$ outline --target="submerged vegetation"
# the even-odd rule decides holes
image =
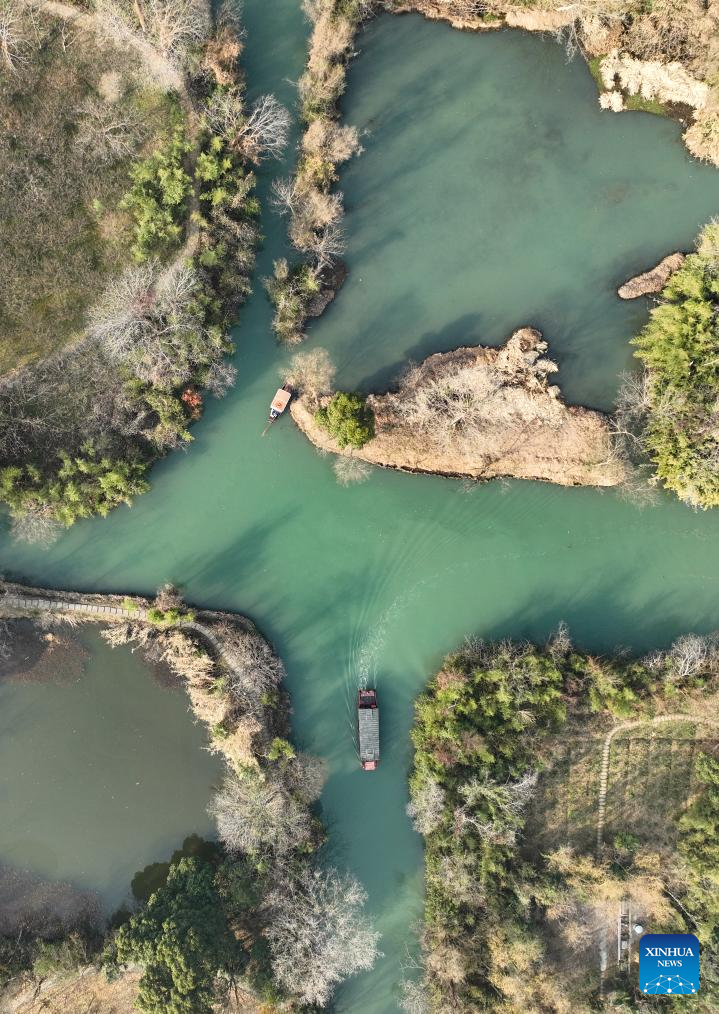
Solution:
[[[12,66],[0,67],[0,87],[6,90],[14,142],[6,132],[4,181],[26,196],[5,202],[14,211],[4,224],[10,263],[0,297],[0,367],[21,367],[0,380],[0,498],[9,505],[17,536],[47,542],[58,528],[95,513],[103,514],[147,489],[147,471],[156,458],[191,439],[189,426],[202,412],[205,390],[219,397],[233,384],[235,370],[224,359],[233,349],[228,330],[248,292],[258,231],[253,165],[283,149],[290,116],[268,95],[247,109],[239,64],[241,28],[225,8],[214,19],[205,0],[162,0],[147,6],[115,0],[61,15],[32,12],[10,0],[20,54]],[[22,291],[33,307],[13,303]],[[25,339],[22,327],[33,329],[32,342]],[[65,46],[67,32],[73,32],[73,46]]]
[[[650,320],[634,342],[645,369],[642,374],[626,378],[619,400],[616,427],[620,439],[633,456],[649,455],[655,467],[657,477],[682,500],[694,507],[706,508],[719,505],[719,429],[717,425],[717,394],[719,375],[716,352],[719,342],[719,225],[713,222],[702,231],[695,253],[688,256],[663,289],[659,302],[650,312]]]
[[[694,724],[707,720],[707,696],[719,691],[719,655],[716,638],[683,637],[670,651],[639,660],[594,658],[574,649],[562,628],[545,649],[522,643],[470,643],[450,658],[417,701],[409,812],[425,841],[426,897],[423,943],[425,976],[421,983],[407,986],[405,1010],[588,1013],[594,1009],[600,986],[600,948],[610,946],[621,905],[630,905],[634,918],[652,932],[696,932],[702,943],[706,970],[700,996],[691,998],[696,1010],[713,1011],[719,994],[716,974],[719,930],[713,833],[717,823],[717,760],[695,743]],[[603,984],[614,1010],[642,1010],[634,969],[612,965]],[[609,826],[600,822],[601,752],[618,719],[626,722],[628,739],[615,738],[608,776]],[[663,723],[648,777],[639,766],[639,748],[652,731],[652,722]],[[689,759],[681,779],[679,767],[663,766],[658,750],[670,750],[676,761],[682,747]],[[638,794],[625,798],[627,778],[640,781]],[[632,746],[633,729],[639,739],[630,761],[621,744]]]

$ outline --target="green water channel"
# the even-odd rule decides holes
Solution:
[[[669,497],[642,512],[610,493],[513,481],[466,488],[457,481],[375,472],[366,484],[343,489],[335,482],[330,459],[318,456],[286,418],[260,438],[285,352],[276,348],[269,330],[270,312],[258,284],[238,330],[238,384],[229,398],[209,408],[186,455],[178,452],[154,470],[152,492],[108,519],[80,524],[46,553],[3,542],[0,557],[5,574],[56,586],[149,592],[166,580],[182,585],[190,602],[248,612],[276,645],[287,666],[296,740],[329,761],[331,775],[321,803],[330,832],[329,859],[355,872],[368,890],[370,912],[383,934],[384,960],[340,989],[335,1008],[356,1014],[394,1011],[401,968],[421,907],[421,844],[404,815],[413,699],[446,653],[467,635],[546,637],[562,618],[580,645],[596,650],[665,644],[681,632],[718,627],[719,513],[695,514]],[[569,64],[553,41],[514,32],[475,37],[414,17],[383,17],[363,32],[343,103],[347,118],[364,130],[364,153],[344,173],[350,277],[334,305],[310,330],[309,345],[327,347],[338,366],[338,384],[368,388],[391,379],[405,359],[466,342],[500,342],[518,325],[542,328],[561,367],[560,380],[569,399],[606,408],[615,395],[618,373],[632,364],[627,341],[646,317],[647,305],[621,303],[614,294],[617,284],[676,248],[688,248],[699,225],[719,211],[719,173],[689,161],[675,123],[645,114],[600,112],[593,82],[582,62]],[[253,94],[270,90],[289,103],[302,66],[306,31],[297,0],[245,0],[246,63]],[[376,775],[360,772],[353,742],[353,694],[362,679],[378,687],[382,712],[382,762]],[[283,225],[266,212],[260,274],[283,252]],[[266,195],[274,169],[263,170],[261,192]]]

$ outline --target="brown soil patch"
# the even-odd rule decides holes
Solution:
[[[57,979],[51,978],[40,982],[29,976],[9,985],[0,996],[0,1014],[136,1014],[137,1009],[134,1005],[141,973],[136,970],[128,971],[110,983],[104,973],[91,966],[72,976]]]

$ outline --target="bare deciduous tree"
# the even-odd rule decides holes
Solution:
[[[74,142],[90,160],[104,164],[111,164],[122,160],[135,153],[139,137],[139,125],[137,120],[128,110],[120,111],[115,106],[90,95],[77,111],[78,117],[78,131]]]
[[[289,787],[295,792],[308,804],[314,802],[320,798],[327,776],[327,766],[321,758],[300,752],[287,766],[286,777]]]
[[[678,638],[668,651],[655,651],[643,660],[645,665],[651,670],[681,680],[694,677],[716,676],[719,672],[719,633],[702,636],[691,633]]]
[[[24,463],[26,459],[54,461],[60,450],[79,451],[84,443],[98,439],[108,445],[109,440],[136,432],[139,421],[138,408],[132,406],[123,386],[117,384],[115,370],[92,341],[86,341],[0,379],[0,458],[7,463]]]
[[[276,99],[273,95],[267,94],[257,99],[251,108],[242,135],[243,147],[248,156],[258,162],[268,157],[279,158],[286,147],[292,120],[289,112]]]
[[[321,347],[297,353],[293,356],[288,366],[280,371],[284,381],[313,401],[325,394],[332,393],[335,373],[335,368],[327,351]]]
[[[368,480],[372,472],[372,466],[367,462],[353,456],[342,456],[334,458],[333,467],[337,482],[342,486],[346,487],[354,484],[358,484]]]
[[[345,251],[346,247],[345,235],[338,222],[332,222],[325,227],[312,233],[307,244],[307,250],[315,257],[316,269],[320,272],[332,266]]]
[[[210,811],[216,820],[219,836],[230,853],[248,853],[255,856],[264,856],[276,860],[309,843],[311,839],[311,817],[305,804],[291,795],[282,784],[257,772],[245,771],[242,776],[235,774],[228,775],[213,800]]]
[[[357,971],[370,969],[378,956],[377,946],[379,934],[372,929],[361,911],[367,895],[356,880],[333,869],[319,871],[307,867],[292,877],[283,877],[268,895],[266,902],[268,925],[265,931],[270,943],[274,973],[279,983],[303,1003],[324,1006],[329,1000],[336,985]]]
[[[89,314],[89,334],[100,343],[110,362],[124,364],[130,367],[139,379],[156,386],[177,386],[191,379],[194,367],[200,364],[212,349],[212,338],[205,328],[196,299],[199,283],[195,269],[186,264],[177,263],[163,271],[155,260],[145,264],[133,266],[111,281],[101,298]],[[217,349],[216,359],[220,357],[222,349]]]
[[[310,155],[318,155],[335,165],[341,164],[361,151],[358,132],[355,127],[348,125],[342,125],[333,120],[319,118],[310,123],[303,137],[302,142],[303,149]]]
[[[519,781],[502,785],[486,777],[472,777],[459,790],[465,802],[454,811],[455,827],[460,834],[469,828],[485,841],[512,845],[515,840],[518,821],[535,789],[538,775],[534,772],[527,772]]]
[[[271,187],[271,201],[273,206],[279,214],[296,214],[299,208],[301,201],[301,197],[294,177],[289,178],[278,178],[273,181]]]
[[[208,37],[211,27],[208,6],[200,0],[138,0],[138,5],[142,15],[142,29],[165,55],[180,62],[184,61],[190,48],[194,45],[202,42]]]
[[[47,548],[58,539],[62,531],[62,526],[53,516],[47,505],[38,505],[33,507],[29,507],[23,514],[14,516],[11,525],[11,534],[14,540],[36,545],[42,548]]]
[[[218,360],[211,365],[208,371],[205,381],[205,386],[215,397],[219,398],[224,397],[227,393],[234,385],[237,374],[236,368],[230,363],[225,360]]]
[[[423,980],[405,980],[402,984],[402,994],[398,1003],[398,1008],[408,1014],[430,1014],[431,1008],[430,1004],[427,983]]]
[[[246,117],[243,92],[236,86],[223,89],[215,89],[205,103],[204,114],[210,128],[214,133],[224,136],[232,143],[236,140],[245,125]]]
[[[25,59],[23,53],[25,40],[22,20],[19,8],[13,0],[1,0],[0,5],[0,65],[12,71]]]
[[[444,817],[444,809],[446,798],[445,791],[436,780],[430,779],[424,783],[420,789],[413,792],[412,798],[406,809],[416,831],[423,836],[429,835],[439,827]]]
[[[272,650],[269,644],[259,634],[242,630],[225,623],[218,626],[217,631],[221,639],[227,656],[231,663],[231,669],[226,675],[226,683],[227,693],[233,703],[247,713],[257,713],[262,707],[262,695],[277,689],[284,677],[284,667],[280,659]]]
[[[245,155],[258,164],[267,158],[280,158],[287,144],[291,122],[290,113],[270,94],[260,96],[249,109],[245,110],[243,93],[238,89],[230,89],[214,93],[207,103],[205,114],[209,124],[214,131],[225,136],[232,145],[242,150]]]
[[[551,636],[548,642],[547,647],[548,652],[555,661],[562,659],[572,650],[572,642],[566,622],[562,620],[559,623],[556,630]]]
[[[438,874],[442,882],[442,888],[459,903],[471,907],[480,907],[486,900],[486,890],[478,878],[478,872],[476,862],[471,852],[449,854],[441,857]]]

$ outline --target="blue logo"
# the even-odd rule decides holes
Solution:
[[[642,937],[639,943],[639,987],[645,995],[689,995],[698,993],[699,983],[699,942],[694,934],[647,934]]]

